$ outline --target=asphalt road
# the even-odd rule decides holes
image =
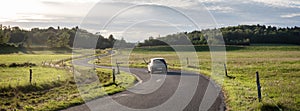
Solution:
[[[148,111],[205,111],[207,110],[212,111],[222,111],[226,109],[225,106],[222,92],[219,87],[215,85],[215,83],[204,76],[190,72],[177,71],[171,70],[166,74],[151,74],[147,73],[146,69],[138,68],[129,68],[131,69],[122,68],[121,70],[127,71],[135,75],[139,79],[139,83],[123,92],[93,100],[81,105],[75,106],[64,110],[69,111],[87,111],[91,110],[100,111],[139,111],[143,110]],[[93,56],[88,58],[75,60],[72,62],[77,65],[90,67],[94,67],[94,65],[88,63],[88,61],[93,60]],[[103,67],[101,66],[95,66],[98,67]]]

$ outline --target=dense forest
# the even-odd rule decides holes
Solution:
[[[186,39],[190,40],[193,45],[206,45],[208,41],[208,37],[213,37],[211,32],[222,32],[220,33],[223,37],[224,41],[226,45],[248,45],[260,43],[269,44],[296,44],[300,45],[300,27],[296,27],[278,28],[279,27],[261,25],[257,24],[259,25],[243,25],[224,27],[217,29],[207,29],[199,31],[196,30],[191,32],[185,32],[174,34],[168,35],[164,37],[159,37],[155,39],[153,37],[149,37],[149,39],[144,41],[143,43],[139,43],[139,46],[150,46],[163,45],[172,44],[181,45],[188,44],[185,42],[181,42],[183,41],[187,41]]]
[[[76,35],[78,40],[82,40],[84,42],[95,42],[96,39],[98,41],[97,42],[96,46],[80,45],[79,43],[78,48],[98,48],[102,49],[107,48],[111,48],[115,45],[114,44],[130,45],[132,44],[128,43],[123,39],[119,40],[115,39],[112,34],[106,38],[101,35],[93,34],[85,30],[75,27],[70,29],[57,27],[56,29],[52,27],[50,27],[46,29],[32,28],[31,30],[24,30],[18,27],[16,27],[4,26],[0,25],[0,46],[10,46],[23,48],[24,47],[28,48],[33,47],[39,46],[51,48],[69,48],[73,47],[74,40]]]

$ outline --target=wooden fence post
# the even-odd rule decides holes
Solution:
[[[187,66],[189,66],[189,60],[187,56],[186,60],[187,62]]]
[[[113,84],[116,84],[116,74],[114,73],[116,73],[114,68],[113,70]]]
[[[258,99],[260,103],[262,99],[261,94],[261,86],[260,85],[259,74],[257,70],[256,75],[257,88],[258,92]]]
[[[95,63],[94,61],[93,64],[93,70],[96,70]]]
[[[120,74],[119,65],[118,61],[117,60],[116,58],[117,71],[117,74]]]
[[[225,73],[226,77],[228,77],[227,68],[225,63],[224,65]]]
[[[32,69],[30,65],[29,74],[30,72],[30,76],[29,81],[31,85],[32,82]]]

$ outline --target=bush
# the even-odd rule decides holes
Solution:
[[[0,64],[0,67],[7,67],[6,64]]]
[[[23,67],[36,66],[36,64],[32,63],[27,63],[29,62],[21,64],[16,63],[12,63],[7,67]]]

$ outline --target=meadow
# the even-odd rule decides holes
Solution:
[[[10,65],[8,64],[15,63],[27,63],[25,62],[33,63],[39,65],[43,64],[41,63],[46,61],[49,62],[56,62],[60,60],[69,58],[73,55],[69,54],[54,54],[56,55],[48,54],[6,54],[4,55],[0,55],[0,63]]]
[[[86,84],[81,84],[81,86],[78,86],[72,77],[68,78],[65,80],[51,80],[46,83],[41,82],[36,84],[18,85],[14,87],[8,86],[10,87],[2,87],[0,90],[0,94],[1,100],[0,102],[1,110],[58,110],[67,108],[71,106],[82,104],[86,101],[89,101],[103,96],[108,95],[114,94],[125,90],[136,82],[136,78],[132,75],[125,72],[121,72],[120,74],[116,75],[116,83],[119,86],[112,84],[112,74],[111,70],[107,69],[101,69],[97,68],[95,71],[100,82],[93,82]]]
[[[132,52],[121,50],[113,57],[124,66],[139,67],[147,67],[142,58],[149,59],[155,57],[162,57],[166,59],[170,69],[179,69],[183,68],[185,70],[198,71],[200,73],[212,78],[215,81],[221,86],[224,92],[226,105],[228,110],[270,110],[274,111],[287,110],[300,110],[300,94],[299,96],[300,88],[300,46],[268,45],[257,45],[253,46],[226,46],[226,57],[228,73],[231,76],[235,77],[235,79],[226,77],[224,73],[214,74],[217,76],[211,76],[212,72],[212,61],[211,54],[207,46],[196,46],[195,49],[196,49],[199,61],[198,67],[193,67],[193,60],[190,60],[188,67],[186,63],[181,64],[179,58],[171,47],[147,47],[135,48]],[[256,71],[258,71],[260,75],[260,80],[262,88],[262,102],[258,102],[257,96],[256,77]],[[95,60],[98,64],[105,65],[114,65],[111,61],[110,57]],[[181,50],[181,53],[190,53],[190,51]],[[129,59],[125,56],[117,56],[120,55],[125,55],[130,54]],[[125,61],[120,61],[127,59],[129,64]],[[177,46],[180,47],[187,47],[185,46]]]
[[[136,80],[134,76],[125,72],[117,75],[116,83],[118,86],[112,83],[112,71],[108,69],[101,69],[97,68],[94,72],[101,83],[91,82],[87,84],[82,84],[83,87],[80,91],[86,91],[81,93],[80,94],[78,87],[74,79],[73,73],[68,69],[55,68],[47,66],[42,66],[42,62],[50,62],[54,63],[63,60],[67,60],[73,55],[70,53],[63,53],[68,51],[59,50],[60,52],[54,52],[51,50],[44,50],[36,51],[36,50],[29,53],[22,53],[24,52],[0,54],[0,64],[6,64],[0,67],[0,110],[55,110],[64,109],[69,107],[75,105],[81,104],[87,101],[108,95],[117,93],[125,90],[136,82]],[[18,64],[31,63],[36,64],[30,68],[29,66],[22,66],[10,67],[12,63]],[[83,75],[87,76],[87,68],[81,68],[77,70],[81,70]],[[29,82],[29,69],[32,69],[32,83]],[[70,66],[69,61],[65,62]]]
[[[42,62],[49,61],[56,62],[62,59],[66,59],[71,57],[71,54],[52,54],[48,53],[44,54],[29,54],[20,53],[16,54],[1,54],[0,57],[0,64],[4,64],[7,66],[5,67],[0,67],[1,77],[0,83],[0,87],[8,87],[24,86],[29,85],[29,71],[30,67],[26,66],[22,67],[10,67],[8,66],[14,63],[19,64],[28,63],[32,63],[36,65],[31,68],[33,73],[33,81],[31,82],[38,84],[43,84],[48,83],[51,81],[55,81],[59,80],[64,81],[71,76],[69,72],[65,70],[61,70],[53,68],[46,67],[42,67]]]

